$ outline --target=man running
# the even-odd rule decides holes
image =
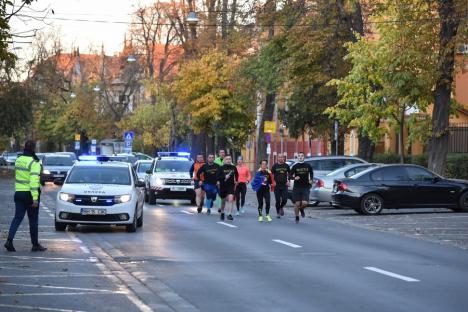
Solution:
[[[234,198],[235,188],[239,177],[237,169],[232,163],[231,156],[225,156],[224,163],[220,168],[218,177],[219,195],[222,201],[220,219],[224,220],[225,215],[224,210],[227,202],[227,210],[228,214],[227,219],[231,221],[233,220],[232,212],[234,204]]]
[[[219,157],[217,157],[214,161],[214,163],[218,165],[220,168],[224,163],[225,151],[224,149],[220,149],[219,152]],[[218,213],[221,213],[221,210],[224,209],[223,203],[220,198],[219,193],[216,199],[216,205],[218,209]]]
[[[209,153],[208,158],[208,162],[206,163],[198,170],[196,175],[200,185],[206,194],[206,200],[207,214],[211,214],[211,209],[218,193],[218,189],[217,187],[219,166],[214,163],[214,155]],[[203,180],[201,179],[203,175]]]
[[[251,174],[249,168],[244,164],[242,156],[239,156],[237,162],[237,170],[239,175],[238,182],[235,191],[235,195],[237,211],[235,215],[239,215],[245,213],[244,207],[245,203],[245,198],[247,189],[247,185],[251,180]]]
[[[205,163],[203,155],[199,154],[196,158],[196,162],[193,163],[190,169],[190,175],[194,181],[194,185],[196,196],[196,201],[198,214],[202,212],[203,202],[204,197],[205,193],[201,186],[199,182],[202,181],[203,183],[203,175],[201,176],[201,180],[198,180],[197,175],[197,173],[199,170]]]
[[[276,210],[277,214],[277,218],[281,218],[281,216],[284,216],[284,209],[283,209],[287,202],[289,181],[288,180],[290,169],[289,165],[285,163],[285,155],[278,155],[278,162],[273,165],[272,170],[276,184],[275,190],[274,190]]]
[[[312,185],[313,177],[313,170],[312,166],[304,162],[304,153],[300,152],[298,155],[298,162],[293,165],[290,171],[290,177],[294,180],[293,193],[293,200],[295,207],[295,220],[297,224],[299,221],[299,211],[304,219],[305,213],[304,208],[308,206],[309,200],[310,189]]]

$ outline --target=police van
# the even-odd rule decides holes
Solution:
[[[147,172],[145,180],[146,188],[145,186],[146,194],[145,199],[152,205],[156,204],[157,199],[179,199],[190,200],[192,204],[195,204],[195,198],[194,183],[190,174],[190,168],[193,162],[190,157],[190,153],[180,152],[159,152],[157,158],[153,160],[151,167]]]
[[[109,161],[109,157],[82,157],[72,168],[64,182],[57,181],[59,184],[63,183],[62,187],[57,196],[55,218],[55,230],[64,231],[67,225],[73,226],[78,224],[99,225],[124,225],[128,232],[135,232],[137,228],[143,226],[144,186],[144,180],[139,180],[131,164],[120,162]]]

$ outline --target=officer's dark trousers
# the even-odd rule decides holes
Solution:
[[[8,240],[13,240],[16,233],[26,213],[28,214],[31,242],[34,246],[38,244],[38,224],[39,208],[32,208],[31,206],[33,202],[32,197],[30,192],[15,192],[14,198],[15,206],[16,206],[15,215],[10,227],[8,238]]]

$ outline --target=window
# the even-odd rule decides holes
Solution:
[[[362,163],[364,163],[361,160],[357,159],[345,159],[345,165],[357,164]]]
[[[422,168],[409,166],[410,167],[406,167],[406,169],[408,176],[411,181],[431,181],[434,179],[434,175],[430,172],[429,171]]]
[[[180,161],[164,160],[160,160],[156,162],[155,167],[155,172],[189,172],[192,162],[188,161]]]
[[[152,163],[140,163],[138,167],[138,173],[146,173],[146,171],[150,169]]]
[[[74,160],[70,157],[66,156],[46,156],[44,159],[43,165],[46,166],[71,166],[74,164]]]
[[[67,179],[67,183],[75,183],[98,184],[106,184],[127,185],[131,185],[131,179],[130,174],[128,168],[123,167],[115,168],[88,167],[74,167]]]
[[[320,161],[319,162],[319,169],[317,170],[328,171],[333,171],[346,165],[344,159],[325,159]]]
[[[389,166],[391,167],[386,167],[375,171],[371,175],[372,180],[377,181],[404,181],[408,180],[408,179],[405,168],[401,166]]]
[[[345,177],[350,177],[369,168],[371,166],[359,166],[345,172]]]

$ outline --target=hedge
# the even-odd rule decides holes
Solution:
[[[447,158],[447,166],[446,175],[448,178],[452,178],[468,180],[468,154],[449,154]],[[387,153],[383,154],[375,154],[373,158],[372,162],[377,163],[382,163],[387,164],[400,162],[400,155],[393,153]],[[410,163],[420,165],[426,167],[428,166],[428,160],[427,155],[423,155],[409,156],[405,156],[405,163]]]

